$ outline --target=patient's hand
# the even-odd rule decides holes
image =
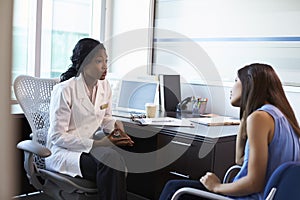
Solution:
[[[213,173],[211,172],[207,172],[205,175],[200,178],[200,181],[209,191],[216,192],[215,190],[221,183],[220,179]]]

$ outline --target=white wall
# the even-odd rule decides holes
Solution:
[[[202,97],[209,98],[207,106],[207,112],[212,112],[221,115],[226,115],[239,118],[239,108],[238,108],[231,106],[230,101],[230,91],[231,87],[226,87],[210,86],[210,87],[202,85],[196,85],[182,84],[181,92],[182,96],[182,99],[188,96],[194,95],[198,97]],[[294,111],[299,123],[300,123],[300,101],[299,103],[300,96],[300,92],[296,91],[292,91],[293,87],[291,90],[290,88],[285,90],[286,94],[287,97]]]
[[[292,107],[293,108],[298,121],[299,124],[300,122],[300,103],[299,105],[300,93],[298,92],[286,92],[287,97]]]
[[[0,107],[0,168],[0,199],[11,199],[12,195],[15,194],[16,184],[14,175],[17,173],[14,171],[15,167],[13,161],[15,156],[12,153],[16,147],[15,148],[14,135],[12,129],[12,117],[10,114],[10,100],[11,90],[10,86],[11,80],[11,63],[12,23],[12,14],[13,0],[0,0],[0,25],[1,29],[0,34],[0,65],[1,69],[0,78],[0,90],[1,94]]]

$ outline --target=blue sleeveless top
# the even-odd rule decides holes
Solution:
[[[294,131],[292,127],[286,118],[278,108],[270,104],[267,104],[258,109],[264,111],[268,113],[273,117],[275,124],[274,135],[272,140],[269,145],[268,150],[268,161],[266,175],[266,184],[273,172],[277,167],[283,163],[290,161],[300,161],[300,145],[299,138]],[[244,161],[241,169],[234,179],[235,181],[247,175],[248,168],[249,150],[249,145],[247,139],[245,148]],[[236,198],[238,197],[234,197],[234,199],[240,199],[247,200],[245,199],[259,200],[263,200],[263,190],[261,193],[257,193],[247,196]]]

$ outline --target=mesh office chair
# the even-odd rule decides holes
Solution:
[[[300,192],[299,188],[300,182],[300,162],[287,162],[279,166],[273,173],[268,181],[264,190],[264,200],[280,200],[285,199],[294,200],[298,200],[300,196]],[[200,190],[188,187],[183,188],[179,189],[173,194],[172,200],[178,200],[182,194],[189,194],[209,199],[218,200],[232,200],[232,199],[224,196],[213,193]]]
[[[44,158],[51,155],[50,150],[45,147],[49,125],[49,108],[51,92],[54,85],[58,83],[58,79],[46,79],[33,77],[25,75],[21,75],[16,78],[14,82],[14,91],[17,99],[29,123],[32,130],[32,140],[25,140],[17,144],[17,148],[18,148],[24,151],[24,167],[29,181],[37,190],[41,191],[57,200],[70,199],[74,200],[77,199],[96,199],[97,191],[96,184],[90,181],[80,178],[75,178],[70,176],[47,170],[45,166]]]

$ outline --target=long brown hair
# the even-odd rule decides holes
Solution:
[[[256,110],[262,106],[267,102],[273,105],[279,109],[285,116],[299,137],[300,135],[300,129],[294,113],[287,99],[280,80],[273,68],[269,65],[265,64],[255,63],[246,66],[238,70],[238,76],[241,81],[242,85],[242,93],[240,105],[240,118],[243,119],[241,123],[243,133],[246,133],[246,120],[249,115]]]

